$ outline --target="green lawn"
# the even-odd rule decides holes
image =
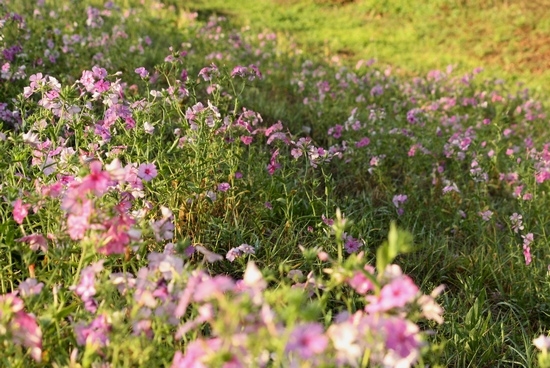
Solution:
[[[392,1],[284,0],[193,0],[184,3],[187,9],[197,11],[201,17],[212,13],[228,16],[236,25],[249,26],[254,30],[269,29],[288,39],[288,50],[294,50],[294,40],[303,52],[330,55],[338,55],[343,59],[352,61],[375,58],[379,63],[392,65],[395,70],[408,75],[422,74],[434,69],[444,70],[448,65],[453,65],[457,71],[466,72],[478,67],[484,68],[486,77],[505,78],[511,82],[521,82],[534,90],[548,92],[550,79],[550,17],[546,17],[543,9],[550,9],[550,1],[461,1],[443,0],[414,2],[403,0]]]

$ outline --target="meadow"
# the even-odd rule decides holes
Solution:
[[[201,2],[185,8],[173,1],[142,0],[69,2],[58,0],[20,1],[0,0],[0,197],[0,366],[5,367],[426,367],[550,367],[550,283],[550,256],[548,250],[550,147],[544,89],[518,88],[515,80],[486,75],[480,65],[465,71],[465,64],[406,74],[372,58],[354,58],[331,53],[331,47],[314,53],[315,44],[237,17]],[[280,1],[280,6],[292,9],[301,3]]]

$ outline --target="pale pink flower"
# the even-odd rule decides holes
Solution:
[[[477,214],[481,217],[482,217],[483,221],[489,221],[491,218],[493,214],[493,212],[489,210],[485,210],[487,211],[481,211]]]
[[[20,283],[18,288],[20,293],[22,297],[28,297],[26,296],[36,295],[40,293],[44,285],[44,283],[40,282],[39,284],[35,278],[27,278],[26,280]]]
[[[142,164],[138,167],[138,171],[137,175],[143,180],[147,182],[151,181],[153,179],[157,176],[157,171],[156,167],[153,163],[149,163],[147,164]]]
[[[533,344],[540,350],[545,351],[550,349],[550,337],[544,335],[540,335],[539,337],[533,340]]]

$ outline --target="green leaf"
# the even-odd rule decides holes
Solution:
[[[377,249],[376,266],[378,272],[382,273],[385,268],[400,254],[412,251],[412,236],[408,231],[399,230],[394,221],[390,225],[390,230],[388,236],[388,241],[384,242],[382,246]]]

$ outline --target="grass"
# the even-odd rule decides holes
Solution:
[[[432,366],[448,367],[549,366],[544,337],[550,325],[548,270],[548,186],[550,171],[546,108],[536,97],[545,95],[545,71],[536,69],[535,37],[527,30],[545,31],[548,26],[530,2],[434,2],[412,5],[405,2],[206,2],[180,3],[126,0],[114,4],[90,1],[85,3],[9,1],[3,3],[1,98],[0,171],[0,336],[2,366],[189,366],[194,363],[210,367],[233,366]],[[531,77],[533,91],[518,90],[515,81]],[[474,69],[486,60],[492,62],[481,75]],[[355,64],[374,57],[380,62]]]
[[[485,77],[506,79],[510,85],[519,83],[540,92],[548,92],[546,87],[550,79],[547,62],[550,50],[546,36],[550,29],[550,23],[541,10],[549,5],[547,1],[493,1],[489,2],[444,0],[416,3],[401,1],[322,1],[263,0],[259,1],[193,1],[186,4],[189,9],[205,14],[217,13],[227,15],[238,26],[248,26],[255,30],[271,29],[288,40],[290,50],[295,42],[304,53],[337,56],[348,62],[374,58],[382,65],[390,65],[398,72],[409,76],[423,74],[434,69],[444,70],[448,65],[453,65],[461,74],[482,66]]]

